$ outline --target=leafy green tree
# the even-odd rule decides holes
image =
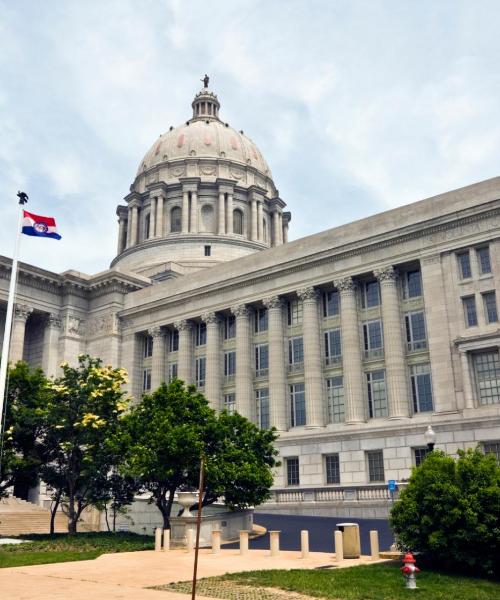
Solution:
[[[125,514],[127,506],[131,505],[139,488],[138,482],[132,477],[122,475],[118,470],[119,461],[114,461],[115,463],[112,470],[107,475],[106,479],[99,483],[95,491],[95,498],[91,499],[91,504],[100,510],[104,512],[106,524],[109,531],[116,532],[116,519],[119,514]]]
[[[500,470],[494,455],[485,455],[478,449],[459,452],[458,460],[446,455],[440,451],[432,451],[418,468],[414,469],[408,485],[392,509],[390,520],[399,544],[403,548],[424,553],[426,560],[444,567],[477,574],[498,575],[500,571],[498,557],[500,550]]]
[[[122,440],[123,450],[127,457],[125,472],[139,480],[144,492],[149,491],[163,517],[164,528],[170,528],[170,516],[176,490],[198,487],[200,458],[203,454],[206,461],[206,492],[203,500],[205,505],[212,503],[222,494],[231,507],[243,507],[259,503],[268,497],[272,479],[272,470],[276,463],[276,451],[273,445],[276,435],[274,431],[261,431],[239,415],[218,414],[208,406],[206,399],[193,386],[185,387],[181,381],[175,380],[168,385],[163,384],[152,394],[144,396],[142,402],[133,407],[124,418],[126,434]]]
[[[41,441],[46,462],[41,469],[41,477],[52,488],[54,504],[61,502],[66,507],[69,533],[76,533],[78,521],[84,509],[97,501],[96,491],[106,480],[116,461],[116,439],[120,425],[120,419],[128,405],[121,385],[126,382],[125,370],[102,365],[102,360],[84,355],[78,357],[78,367],[72,367],[65,363],[61,365],[64,374],[50,384],[52,392],[45,410],[46,429]]]

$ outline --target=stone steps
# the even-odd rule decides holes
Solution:
[[[0,536],[13,536],[34,533],[49,533],[50,529],[50,512],[48,509],[14,497],[0,499]],[[55,521],[55,532],[60,533],[67,532],[67,519],[63,513],[57,513]]]

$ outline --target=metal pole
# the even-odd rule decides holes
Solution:
[[[196,529],[196,534],[195,555],[192,588],[191,600],[195,600],[196,596],[197,570],[198,564],[199,542],[201,525],[202,507],[203,496],[204,488],[204,459],[202,455],[200,463],[199,491],[198,508],[197,520]]]
[[[21,228],[23,216],[23,205],[27,202],[28,196],[22,192],[18,192],[19,202],[19,210],[17,230],[13,255],[7,307],[0,368],[0,436],[3,432],[3,425],[4,400],[6,393],[6,387],[8,364],[8,360],[10,348],[12,321],[14,305],[18,266],[18,259],[21,235]]]

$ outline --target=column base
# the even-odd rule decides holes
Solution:
[[[392,415],[388,417],[388,420],[401,420],[403,419],[408,420],[412,418],[408,415]]]
[[[368,421],[364,420],[348,420],[350,421],[345,421],[345,425],[355,425],[364,424]]]
[[[326,426],[322,424],[310,424],[312,425],[307,425],[306,424],[305,429],[309,430],[312,429],[316,429],[323,428]]]

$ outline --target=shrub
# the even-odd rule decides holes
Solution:
[[[485,455],[478,449],[458,452],[458,460],[446,455],[440,451],[432,451],[418,468],[414,469],[408,485],[392,509],[390,519],[400,548],[423,553],[425,559],[438,566],[475,574],[498,576],[500,572],[498,557],[500,549],[500,469],[493,454]]]

